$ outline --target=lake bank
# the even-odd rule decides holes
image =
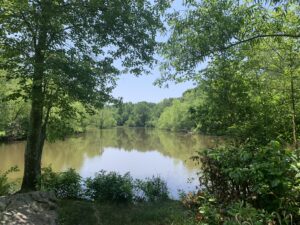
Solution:
[[[91,225],[143,225],[195,225],[193,213],[187,209],[178,201],[168,201],[151,203],[123,204],[101,203],[85,201],[71,200],[63,200],[59,202],[59,208],[58,212],[60,221],[65,225],[84,225],[82,224]]]
[[[30,192],[0,198],[0,223],[7,224],[26,224],[77,225],[163,225],[192,225],[196,224],[195,220],[195,216],[193,212],[184,207],[180,201],[169,200],[156,202],[144,202],[125,204],[120,204],[109,202],[105,203],[85,200],[57,199],[53,193],[41,192]]]

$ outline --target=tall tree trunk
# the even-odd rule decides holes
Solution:
[[[22,181],[21,191],[24,192],[33,190],[37,190],[38,180],[41,173],[41,163],[42,149],[44,141],[43,132],[43,108],[44,102],[43,89],[44,57],[41,50],[37,50],[35,56],[34,74],[33,75],[31,96],[32,100],[30,117],[28,134],[27,139],[27,143],[25,151],[25,160],[23,182]]]
[[[23,180],[21,190],[24,191],[36,190],[38,182],[38,177],[40,176],[41,166],[41,155],[42,153],[40,149],[41,144],[41,140],[43,116],[43,110],[42,83],[40,79],[33,79],[32,96],[32,100],[30,117],[28,134],[27,139],[27,143],[25,151],[25,163]]]

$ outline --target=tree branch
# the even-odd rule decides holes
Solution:
[[[257,39],[263,38],[267,38],[271,37],[272,38],[279,37],[296,38],[300,38],[300,34],[260,34],[262,35],[258,35],[242,40],[238,41],[222,48],[218,51],[223,51],[233,47],[244,43],[253,41]]]
[[[26,24],[32,35],[33,39],[34,48],[36,48],[37,42],[37,38],[36,33],[29,22],[26,18],[26,15],[25,17],[24,13],[21,12],[21,16],[25,24]]]

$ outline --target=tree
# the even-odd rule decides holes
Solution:
[[[296,149],[298,146],[298,131],[297,133],[299,123],[297,118],[299,115],[299,82],[300,76],[299,72],[300,70],[299,57],[300,57],[299,50],[300,46],[299,41],[295,40],[290,40],[286,39],[279,42],[270,41],[266,42],[262,42],[257,46],[256,51],[261,53],[252,53],[249,58],[252,58],[252,66],[257,69],[259,67],[262,74],[268,74],[270,84],[269,89],[277,90],[275,91],[280,94],[281,101],[286,103],[276,106],[281,109],[284,104],[285,107],[285,113],[284,117],[288,117],[290,121],[289,126],[293,144]]]
[[[200,105],[203,99],[202,93],[200,88],[191,89],[186,91],[180,99],[174,99],[171,103],[171,105],[164,108],[155,124],[157,128],[164,129],[174,131],[189,131],[194,130],[198,126],[197,122],[199,121],[192,117],[193,115],[191,112],[192,109]]]
[[[89,125],[93,125],[98,128],[102,129],[115,127],[117,125],[116,116],[116,109],[111,106],[104,106],[106,107],[102,109],[97,111],[97,113],[90,117],[89,120]]]
[[[197,122],[198,129],[202,132],[208,134],[229,136],[239,141],[255,140],[257,144],[266,144],[275,139],[282,141],[284,143],[292,143],[297,148],[297,144],[299,125],[299,83],[300,79],[299,68],[299,44],[287,39],[280,42],[274,41],[262,41],[251,48],[239,49],[230,53],[219,57],[215,57],[200,74],[198,87],[200,95],[198,98],[203,99],[191,109],[193,120]]]
[[[130,102],[126,103],[120,102],[121,103],[117,105],[117,125],[119,126],[123,126],[128,121],[129,117],[132,113],[133,112],[134,104]]]
[[[153,103],[143,102],[139,102],[133,105],[134,106],[132,112],[129,116],[127,122],[126,120],[126,125],[132,127],[144,127],[148,126],[148,123],[150,120],[151,113],[156,104]]]
[[[100,1],[86,0],[82,1],[60,0],[30,0],[26,1],[12,0],[0,0],[0,37],[1,67],[7,71],[7,79],[19,79],[20,90],[17,91],[17,97],[29,98],[31,102],[31,109],[25,157],[25,168],[21,191],[36,190],[41,168],[42,151],[46,135],[47,124],[53,107],[60,109],[60,113],[70,116],[75,113],[71,103],[78,100],[86,106],[92,105],[101,106],[111,98],[110,93],[115,84],[115,75],[120,72],[114,65],[115,60],[120,59],[124,68],[128,68],[131,73],[140,74],[144,69],[143,64],[151,65],[156,45],[155,36],[158,29],[163,28],[160,19],[160,14],[168,5],[167,1],[155,1],[156,5],[144,0],[135,1],[131,0]]]
[[[300,23],[299,10],[300,6],[298,1],[260,1],[216,0],[208,0],[198,1],[192,0],[186,2],[186,10],[182,12],[176,12],[168,15],[168,21],[171,31],[169,39],[164,45],[162,52],[166,60],[162,65],[164,73],[159,83],[170,80],[181,81],[187,79],[197,79],[200,64],[210,58],[211,59],[222,54],[228,54],[231,50],[253,45],[263,40],[274,40],[293,39],[300,40],[300,35],[298,25]]]
[[[298,66],[297,62],[300,36],[298,26],[300,22],[299,12],[300,6],[297,1],[243,1],[231,0],[227,1],[217,0],[212,1],[204,0],[202,1],[187,1],[185,12],[176,12],[169,15],[168,20],[171,30],[170,38],[164,45],[162,52],[165,57],[165,61],[162,65],[163,75],[158,84],[171,80],[178,82],[186,80],[193,80],[206,87],[204,105],[200,105],[194,112],[194,118],[197,117],[202,130],[212,132],[216,131],[220,134],[226,134],[230,133],[241,136],[245,139],[248,135],[257,137],[255,130],[261,131],[262,143],[275,137],[287,141],[287,132],[297,146],[297,113],[298,104],[297,97],[297,76]],[[284,92],[274,86],[288,83],[289,90]],[[208,68],[202,69],[199,65],[204,62],[208,62]],[[276,66],[280,66],[276,73],[272,72]],[[264,127],[255,122],[260,120]],[[270,42],[274,46],[266,46]],[[259,49],[264,45],[264,49]],[[290,122],[286,119],[290,117]]]

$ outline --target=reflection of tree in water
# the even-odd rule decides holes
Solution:
[[[141,152],[152,151],[158,151],[165,155],[184,162],[188,168],[194,168],[194,163],[188,159],[196,153],[194,152],[213,145],[216,139],[207,136],[184,134],[186,133],[172,133],[153,129],[133,128],[114,128],[116,129],[92,130],[79,136],[69,138],[63,141],[57,141],[53,143],[46,143],[43,158],[43,166],[47,166],[51,164],[55,171],[60,171],[69,168],[74,168],[78,170],[82,167],[85,157],[92,158],[103,153],[104,149],[109,147],[121,149],[128,151],[136,150]],[[0,146],[0,157],[1,161],[0,170],[5,170],[14,165],[18,165],[23,170],[23,166],[24,142],[19,142],[17,143],[9,144]],[[20,173],[13,175],[16,176],[21,176],[23,172],[21,170]]]
[[[22,168],[23,170],[24,162],[24,155],[25,143],[23,142],[12,142],[14,143],[2,144],[0,146],[0,171],[5,171],[9,169],[10,167],[14,166],[18,166],[20,170],[19,172],[15,172],[10,174],[9,177],[13,179],[21,177],[23,173]]]
[[[103,147],[110,147],[121,148],[127,151],[136,150],[144,152],[154,150],[158,151],[167,156],[184,161],[188,167],[194,167],[194,163],[190,159],[191,156],[195,155],[195,152],[200,151],[205,148],[210,147],[216,143],[217,139],[211,137],[198,135],[194,135],[183,133],[175,133],[167,132],[159,130],[152,129],[136,128],[117,128],[115,129],[111,129],[100,131],[101,133],[100,137],[102,140]]]
[[[101,139],[97,138],[96,134],[88,132],[88,133],[81,136],[69,138],[64,141],[58,141],[54,143],[49,143],[45,145],[45,151],[43,157],[43,165],[45,166],[52,165],[53,169],[58,171],[70,168],[80,169],[85,157],[91,158],[102,154],[103,150],[101,146]]]

